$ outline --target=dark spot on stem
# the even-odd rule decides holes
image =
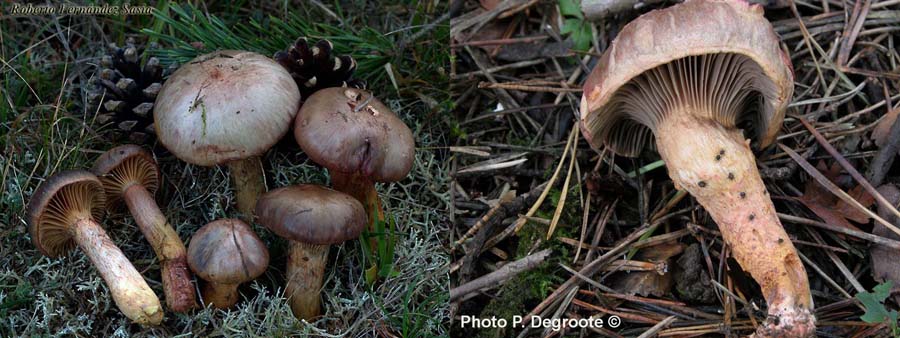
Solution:
[[[716,155],[715,160],[717,161],[721,160],[721,155]]]
[[[701,181],[697,184],[702,188],[707,186],[705,185],[707,185],[705,181]]]
[[[739,195],[741,199],[744,199],[746,197],[746,193],[744,192],[740,192]]]
[[[730,180],[734,180],[734,175],[733,173],[729,173],[728,175],[728,179]]]
[[[781,244],[785,241],[784,240],[783,238],[779,238],[778,241],[779,244]]]
[[[725,153],[725,151],[726,150],[722,149],[719,151],[719,155],[724,155]]]
[[[752,221],[755,219],[755,214],[750,214],[749,216],[749,220]]]

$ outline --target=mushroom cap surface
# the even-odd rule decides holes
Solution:
[[[338,243],[359,237],[360,233],[365,229],[367,218],[365,211],[361,203],[349,195],[318,185],[303,184],[280,188],[268,192],[261,196],[257,204],[256,213],[259,217],[258,222],[280,236],[287,239],[309,244],[324,245]]]
[[[130,186],[134,184],[142,185],[150,194],[155,194],[159,187],[161,174],[155,159],[151,153],[137,145],[129,144],[115,147],[102,154],[95,162],[91,170],[99,179],[103,185],[107,196],[107,202],[109,206],[117,205],[122,202],[124,191]]]
[[[154,123],[159,140],[177,157],[189,163],[204,166],[211,166],[262,154],[286,134],[299,107],[300,95],[296,84],[291,76],[281,65],[262,55],[251,52],[231,50],[223,50],[200,56],[179,68],[165,83],[159,93],[155,104]]]
[[[390,182],[397,181],[405,177],[411,169],[414,158],[414,143],[412,132],[389,108],[367,91],[354,88],[333,87],[320,90],[307,98],[297,115],[294,127],[294,137],[304,152],[317,163],[331,170],[349,174],[360,174],[381,182]]]
[[[637,156],[665,113],[653,112],[655,103],[644,100],[649,95],[661,96],[657,103],[665,105],[674,100],[686,101],[682,106],[731,103],[727,100],[733,94],[746,101],[736,102],[737,108],[730,106],[699,113],[727,127],[734,127],[744,119],[752,119],[751,127],[756,130],[760,146],[765,147],[773,142],[781,126],[785,111],[793,93],[793,70],[788,56],[781,46],[777,34],[764,16],[762,6],[739,0],[688,0],[683,3],[644,14],[626,25],[604,53],[584,84],[580,112],[580,127],[584,136],[596,150],[604,144],[619,155]],[[753,98],[758,98],[758,107],[748,107]]]
[[[260,240],[247,223],[236,219],[221,219],[209,223],[200,228],[191,238],[187,252],[187,259],[191,270],[201,278],[208,281],[218,283],[236,284],[245,282],[255,279],[265,271],[268,265],[269,257],[268,251],[264,243]]]
[[[69,251],[76,246],[71,228],[80,219],[87,219],[100,220],[104,212],[106,199],[102,186],[96,175],[84,170],[71,170],[57,173],[46,179],[33,194],[27,208],[27,220],[32,241],[43,255],[54,258]]]

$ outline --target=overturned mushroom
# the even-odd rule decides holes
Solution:
[[[290,244],[287,272],[286,294],[294,314],[299,319],[310,320],[320,314],[320,292],[322,287],[329,246],[352,239],[357,238],[366,225],[366,216],[362,205],[350,196],[318,185],[297,185],[273,190],[263,195],[259,200],[256,211],[260,223],[278,235],[287,239]]]
[[[151,154],[136,145],[123,145],[109,150],[98,158],[92,170],[98,177],[103,185],[108,199],[108,205],[112,207],[119,206],[124,202],[144,236],[151,245],[159,260],[163,287],[167,306],[175,312],[185,312],[196,306],[194,290],[187,264],[185,247],[177,233],[167,221],[154,199],[154,195],[159,186],[160,172],[155,160]]]
[[[337,190],[353,196],[362,203],[369,218],[369,231],[374,233],[374,223],[384,221],[381,202],[375,189],[375,182],[393,182],[403,179],[411,169],[414,158],[414,141],[410,129],[386,106],[369,92],[354,88],[327,88],[318,91],[306,99],[295,120],[294,136],[305,153],[317,163],[329,169],[333,187]]]
[[[264,273],[268,265],[269,257],[268,250],[264,244],[256,235],[248,224],[236,219],[221,219],[207,224],[199,229],[193,236],[188,246],[188,263],[192,271],[199,277],[207,281],[201,288],[202,299],[205,303],[221,309],[230,308],[237,302],[239,295],[237,288],[240,284],[251,281]]]
[[[258,196],[266,190],[264,175],[259,157],[287,133],[299,106],[300,96],[297,86],[290,74],[280,65],[272,60],[256,53],[231,50],[224,50],[200,56],[177,70],[166,82],[157,96],[154,123],[159,140],[177,157],[189,163],[204,166],[227,165],[235,187],[237,207],[247,221],[251,218]]]
[[[621,155],[636,156],[655,134],[656,146],[676,187],[690,192],[715,220],[738,262],[760,285],[768,306],[768,319],[756,330],[758,336],[803,337],[815,334],[815,319],[811,312],[813,305],[806,273],[795,249],[780,222],[756,167],[755,158],[738,124],[755,129],[761,148],[774,142],[793,91],[793,74],[788,56],[779,46],[779,40],[760,6],[732,0],[688,0],[681,4],[643,15],[623,28],[586,81],[580,111],[580,127],[585,137],[595,149],[605,146]]]
[[[135,323],[157,325],[163,320],[163,310],[157,297],[140,274],[122,252],[111,240],[97,221],[104,213],[106,198],[100,181],[91,173],[81,170],[60,172],[48,178],[34,193],[28,205],[27,214],[30,235],[35,246],[46,256],[55,258],[71,250],[77,245],[88,257],[106,283],[114,301],[123,314]]]

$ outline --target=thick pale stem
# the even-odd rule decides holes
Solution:
[[[114,301],[125,316],[137,323],[147,325],[159,325],[163,318],[163,311],[158,298],[140,274],[122,252],[111,240],[103,229],[95,221],[88,219],[80,219],[72,227],[75,241],[88,257],[106,283]]]
[[[237,208],[242,215],[242,219],[250,223],[252,220],[257,201],[260,195],[267,191],[264,173],[259,157],[255,156],[240,160],[234,161],[227,163],[234,186]]]
[[[374,182],[365,176],[345,174],[333,171],[330,171],[333,186],[335,190],[345,193],[355,198],[363,204],[368,218],[367,228],[370,234],[376,231],[375,226],[376,221],[384,222],[384,216],[381,202],[375,187]],[[377,239],[381,238],[386,241],[386,236],[382,234],[377,234],[370,238],[369,246],[373,254],[377,254],[376,250],[377,246]],[[385,229],[385,231],[391,231],[394,229]]]
[[[176,312],[186,312],[196,305],[194,290],[186,259],[186,248],[177,233],[169,224],[150,193],[141,185],[132,185],[125,190],[124,199],[139,228],[157,255],[161,266],[161,276],[167,307]]]
[[[291,306],[292,311],[296,318],[305,320],[309,322],[320,314],[320,293],[322,288],[329,245],[318,245],[302,243],[295,241],[290,241],[289,257],[287,263],[287,282],[285,291]]]
[[[222,309],[229,309],[237,303],[239,296],[238,288],[239,284],[219,283],[210,282],[206,281],[201,288],[201,294],[203,301],[207,304],[212,304],[215,308]]]
[[[757,331],[758,335],[769,337],[810,337],[815,331],[815,319],[811,313],[813,305],[806,273],[794,246],[780,223],[768,193],[758,173],[754,156],[740,130],[727,129],[712,121],[698,119],[685,112],[673,112],[657,127],[656,136],[658,149],[677,188],[689,191],[717,223],[725,241],[729,245],[736,260],[758,283],[768,304],[768,319]]]

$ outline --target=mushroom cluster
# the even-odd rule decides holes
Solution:
[[[157,325],[164,319],[160,299],[99,224],[106,212],[126,208],[157,257],[167,307],[174,312],[188,312],[198,304],[190,271],[206,282],[200,286],[201,304],[230,309],[239,299],[238,286],[262,275],[269,265],[268,249],[251,227],[257,215],[259,223],[288,241],[286,294],[296,318],[311,321],[321,313],[321,297],[329,246],[358,238],[368,226],[385,221],[374,183],[402,180],[412,167],[414,145],[411,131],[394,113],[371,94],[358,88],[344,87],[318,89],[301,105],[301,95],[294,77],[297,71],[349,78],[355,61],[345,55],[335,59],[328,70],[296,68],[306,60],[301,47],[287,63],[292,72],[269,58],[252,52],[225,50],[201,56],[178,69],[160,89],[155,102],[154,126],[160,142],[175,156],[188,163],[203,166],[227,165],[233,181],[237,210],[241,219],[219,219],[208,223],[193,234],[187,247],[154,198],[163,176],[153,154],[137,145],[116,146],[99,156],[90,172],[81,170],[61,172],[48,178],[31,197],[27,216],[31,237],[39,252],[55,258],[78,245],[106,281],[114,301],[126,317],[139,324]],[[336,190],[305,183],[268,191],[260,157],[293,127],[298,144],[315,161],[329,169]],[[327,66],[328,54],[314,51],[312,57]],[[350,69],[337,67],[344,62]]]
[[[758,171],[750,143],[738,126],[749,126],[756,134],[759,147],[766,147],[774,142],[793,92],[793,72],[790,61],[770,23],[764,18],[762,6],[731,0],[688,0],[681,4],[648,13],[627,24],[603,55],[585,83],[580,110],[580,128],[586,140],[596,149],[604,147],[620,155],[635,156],[655,137],[655,145],[676,188],[687,190],[705,209],[716,222],[735,259],[757,281],[768,304],[768,319],[758,328],[757,335],[768,337],[805,337],[815,334],[813,304],[806,272],[795,248],[780,222]]]

